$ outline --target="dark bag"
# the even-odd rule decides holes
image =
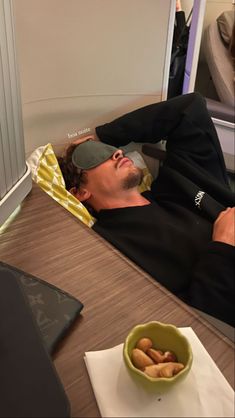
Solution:
[[[43,342],[41,334],[26,298],[14,271],[7,269],[2,269],[2,274],[0,280],[1,287],[0,296],[0,350],[1,368],[0,373],[1,377],[0,382],[0,418],[20,417],[37,418],[70,417],[70,405],[59,377]]]
[[[169,76],[168,93],[167,99],[183,94],[182,93],[185,67],[187,52],[189,33],[190,28],[187,25],[192,13],[192,9],[186,23],[185,18],[185,14],[181,11],[176,13],[176,23],[174,31],[172,51],[171,57],[170,72]]]

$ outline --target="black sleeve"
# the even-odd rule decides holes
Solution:
[[[182,33],[185,28],[186,28],[186,24],[185,15],[184,11],[177,11],[175,15],[175,23],[173,39],[173,45],[175,45],[175,47],[178,43],[179,37],[182,36]]]
[[[209,243],[207,248],[201,256],[196,265],[192,277],[189,292],[185,299],[186,301],[188,300],[191,305],[230,324],[230,325],[235,326],[235,310],[234,306],[235,286],[235,249],[233,246],[219,242],[214,241]]]
[[[96,133],[101,141],[116,146],[123,146],[132,141],[139,142],[146,142],[155,143],[166,137],[169,137],[180,124],[181,112],[189,106],[195,99],[195,94],[188,94],[190,95],[179,96],[176,98],[143,107],[126,114],[110,122],[96,128]]]
[[[200,128],[203,132],[213,128],[213,124],[207,111],[205,99],[198,93],[192,93],[184,95],[178,96],[165,101],[149,105],[130,112],[106,124],[96,127],[96,132],[101,141],[116,146],[123,146],[129,143],[130,141],[155,143],[164,138],[171,142],[178,136],[178,142],[175,146],[184,146],[184,148],[188,145],[189,141],[181,141],[181,135],[186,131],[188,135],[193,136],[191,132],[185,123],[184,116],[187,115],[194,124]]]
[[[96,132],[101,141],[118,147],[123,146],[132,141],[137,142],[142,142],[157,143],[162,139],[166,139],[167,143],[166,147],[168,156],[172,154],[177,155],[194,163],[198,166],[207,167],[210,172],[220,176],[227,183],[225,174],[226,169],[218,137],[213,123],[207,109],[205,99],[198,93],[191,93],[184,95],[178,96],[163,102],[149,105],[126,114],[111,122],[97,127]]]

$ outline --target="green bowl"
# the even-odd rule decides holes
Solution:
[[[184,379],[191,369],[193,358],[191,347],[186,337],[182,334],[178,328],[173,325],[161,323],[156,321],[153,321],[148,323],[135,326],[128,335],[124,343],[123,354],[125,364],[130,375],[137,384],[140,385],[150,392],[163,393],[169,390]],[[179,362],[184,364],[184,369],[174,376],[169,378],[162,377],[156,378],[149,377],[145,373],[138,369],[132,364],[131,357],[132,350],[134,349],[139,339],[144,337],[150,338],[152,340],[154,348],[164,351],[173,351],[176,355]]]

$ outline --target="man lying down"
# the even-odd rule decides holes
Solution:
[[[198,93],[191,93],[133,111],[111,122],[96,128],[96,134],[101,142],[87,138],[80,139],[69,147],[66,155],[60,162],[67,188],[89,208],[93,209],[97,221],[92,228],[141,267],[160,283],[185,302],[234,326],[234,244],[234,196],[229,188],[224,160],[214,125],[207,111],[205,100]],[[142,172],[125,156],[120,148],[133,140],[139,142],[156,143],[162,139],[166,139],[167,156],[156,180],[153,181],[151,191],[140,194],[137,188],[142,178]]]

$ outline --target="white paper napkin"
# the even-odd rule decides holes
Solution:
[[[99,408],[102,417],[210,417],[234,417],[234,391],[216,365],[194,332],[191,328],[180,328],[181,332],[186,336],[191,344],[193,355],[193,365],[188,375],[185,380],[177,385],[165,394],[151,394],[147,392],[142,388],[136,385],[127,372],[122,355],[123,343],[110,349],[94,352],[86,352],[84,358]]]

